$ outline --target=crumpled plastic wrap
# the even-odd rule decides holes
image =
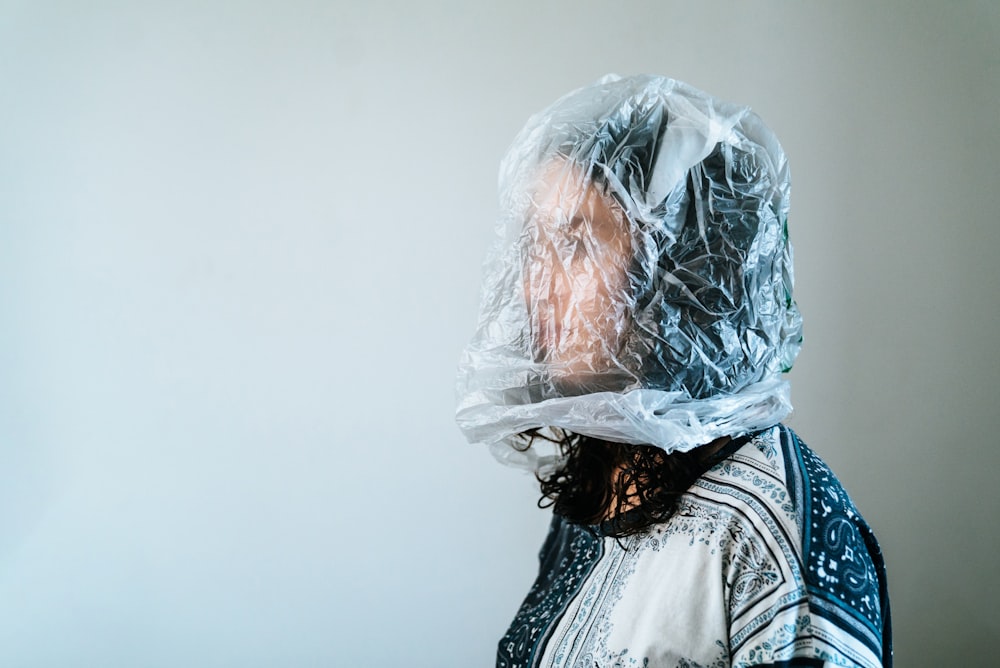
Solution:
[[[470,442],[486,444],[500,461],[544,473],[560,463],[558,447],[537,438],[529,448],[519,435],[534,428],[556,428],[618,442],[656,445],[668,452],[686,451],[725,435],[735,436],[772,425],[790,413],[789,385],[780,375],[791,367],[801,344],[801,319],[792,297],[792,253],[787,236],[789,182],[786,158],[775,136],[749,108],[722,102],[682,82],[656,76],[609,77],[572,92],[529,120],[501,162],[499,238],[486,262],[478,329],[460,358],[457,421]]]

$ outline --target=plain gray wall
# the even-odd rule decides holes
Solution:
[[[488,666],[499,638],[528,588],[546,523],[532,480],[466,445],[452,422],[454,364],[475,323],[480,265],[493,231],[496,163],[529,114],[606,72],[666,74],[756,110],[782,139],[793,171],[791,230],[807,341],[793,373],[794,428],[831,463],[880,537],[888,561],[899,666],[983,665],[999,634],[997,402],[997,192],[1000,14],[995,3],[516,2],[90,2],[2,2],[0,14],[0,666]]]

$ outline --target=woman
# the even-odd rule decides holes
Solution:
[[[610,77],[569,94],[529,120],[501,164],[501,236],[488,261],[479,327],[460,364],[458,422],[471,442],[487,444],[500,461],[535,471],[544,499],[554,510],[551,528],[540,555],[540,574],[499,646],[497,666],[891,666],[891,638],[883,561],[875,538],[828,467],[779,421],[791,411],[788,384],[780,375],[791,367],[801,342],[801,319],[792,297],[792,264],[786,229],[789,188],[785,156],[774,136],[749,109],[720,102],[680,82],[654,76]]]

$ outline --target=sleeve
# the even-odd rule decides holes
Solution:
[[[892,666],[892,644],[884,561],[874,534],[859,514],[832,473],[828,478],[807,480],[798,518],[798,526],[787,531],[769,531],[734,542],[728,569],[731,659],[733,668],[793,668],[819,666],[843,666],[863,668],[887,668]]]

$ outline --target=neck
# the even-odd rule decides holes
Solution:
[[[621,514],[640,507],[642,503],[642,496],[638,490],[637,477],[631,466],[632,462],[624,461],[617,461],[612,470],[610,482],[611,497],[601,519],[605,521],[611,520]],[[713,457],[732,440],[730,436],[724,436],[705,444],[685,453],[679,453],[662,456],[662,466],[669,466],[669,458],[693,459],[693,463],[700,468],[705,466]],[[688,462],[684,462],[684,468],[688,468]],[[688,485],[693,484],[694,480],[689,480]],[[678,490],[678,494],[682,492],[686,490]]]

